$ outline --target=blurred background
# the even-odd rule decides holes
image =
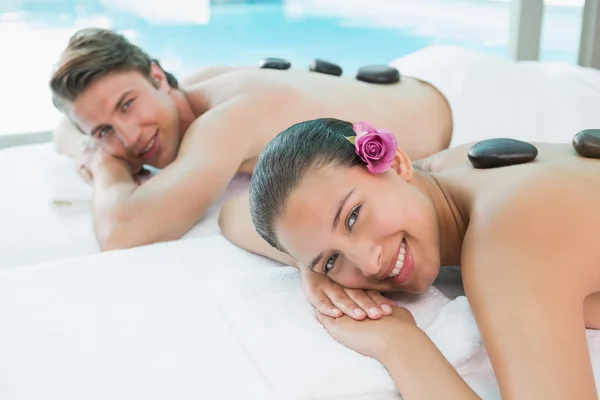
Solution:
[[[211,65],[255,65],[262,57],[282,57],[290,60],[295,68],[307,68],[312,58],[324,58],[343,66],[344,74],[352,75],[361,65],[387,62],[432,44],[454,44],[506,57],[509,35],[510,0],[1,0],[0,5],[0,74],[3,83],[0,93],[0,135],[16,135],[51,130],[61,116],[51,104],[48,79],[53,67],[70,36],[78,29],[91,26],[115,29],[124,34],[162,63],[163,67],[180,78],[200,67]],[[583,0],[545,0],[539,59],[576,63],[580,37]]]

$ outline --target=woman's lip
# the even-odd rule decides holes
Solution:
[[[388,277],[392,272],[395,267],[398,258],[400,253],[402,244],[404,240],[405,239],[401,240],[395,253],[387,269],[386,270],[380,277],[381,280],[387,279]]]
[[[394,283],[398,284],[402,284],[407,282],[411,276],[414,270],[415,266],[414,257],[411,249],[407,240],[405,243],[405,250],[406,248],[404,263],[402,269],[398,275],[393,278]]]

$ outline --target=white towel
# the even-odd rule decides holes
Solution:
[[[0,332],[0,395],[3,400],[44,398],[48,400],[95,399],[161,398],[275,399],[374,398],[395,398],[396,390],[385,369],[376,361],[357,354],[334,341],[315,319],[314,311],[302,295],[298,271],[241,250],[219,235],[68,259],[40,265],[0,271],[0,317],[4,327]],[[440,313],[453,303],[433,289],[425,295],[404,297],[399,300],[413,311],[420,324],[438,329]],[[446,334],[437,336],[436,342],[455,353],[448,353],[458,362],[471,351],[473,340]]]
[[[91,185],[86,183],[76,172],[75,167],[75,162],[70,158],[61,154],[57,154],[52,161],[52,163],[48,163],[44,172],[51,180],[51,200],[56,206],[65,207],[73,206],[74,207],[84,207],[89,208],[92,200],[93,193],[93,189]]]
[[[230,275],[215,275],[209,282],[212,294],[217,299],[232,327],[253,359],[262,376],[282,399],[335,399],[358,398],[371,399],[375,394],[381,398],[398,398],[395,386],[389,375],[379,362],[356,353],[333,340],[315,318],[315,311],[306,301],[301,289],[301,282],[298,271],[290,267],[276,269],[272,268],[256,271],[231,271]],[[427,293],[419,295],[399,294],[392,297],[398,304],[410,310],[418,324],[431,338],[453,365],[459,366],[480,350],[480,337],[464,295],[451,301],[435,288],[431,288]]]
[[[66,400],[85,398],[89,400],[142,398],[151,400],[168,398],[189,399],[205,398],[218,399],[399,399],[393,382],[384,368],[375,360],[359,355],[333,340],[315,319],[314,311],[301,292],[300,277],[296,270],[241,250],[219,235],[74,258],[35,266],[0,271],[0,355],[0,398],[7,400],[25,399]],[[451,301],[434,288],[422,295],[400,295],[394,299],[412,311],[418,323],[471,386],[485,399],[499,399],[496,381],[466,300],[462,295]],[[590,330],[590,346],[594,367],[600,366],[600,336]]]

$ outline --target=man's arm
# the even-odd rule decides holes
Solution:
[[[112,162],[96,162],[92,172],[94,179],[94,214],[97,237],[103,250],[133,247],[161,241],[176,240],[185,234],[203,215],[205,211],[224,191],[248,153],[252,138],[252,132],[240,132],[240,121],[251,121],[264,117],[255,113],[249,99],[235,99],[206,113],[192,124],[187,132],[176,160],[140,187],[128,171],[116,160]]]

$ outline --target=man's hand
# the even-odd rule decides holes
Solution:
[[[81,178],[87,183],[92,184],[93,180],[93,176],[91,172],[91,166],[95,157],[99,157],[100,149],[90,138],[83,138],[79,140],[78,149],[74,156],[75,161],[76,171]]]
[[[332,317],[339,317],[345,314],[356,320],[361,320],[367,317],[374,319],[380,318],[384,315],[389,315],[393,312],[391,306],[396,304],[391,300],[383,296],[378,292],[370,290],[368,291],[346,288],[335,282],[325,275],[300,267],[304,290],[309,301],[317,310],[325,315]]]
[[[119,173],[127,172],[140,184],[140,179],[147,178],[148,171],[143,169],[134,174],[130,165],[123,161],[116,158],[103,149],[92,139],[88,138],[80,139],[79,149],[75,157],[76,171],[86,183],[92,184],[94,179],[94,174],[98,172],[101,168],[105,170],[112,171]]]
[[[55,128],[52,133],[55,150],[59,153],[75,159],[79,151],[79,144],[82,139],[88,139],[69,118],[63,117]]]

